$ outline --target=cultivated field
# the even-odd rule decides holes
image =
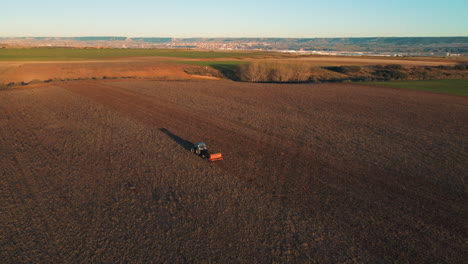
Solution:
[[[206,262],[229,263],[464,263],[468,259],[467,246],[467,128],[468,104],[467,97],[353,84],[257,84],[226,81],[140,81],[108,80],[42,84],[0,91],[0,258],[6,263],[137,263],[154,262],[181,263]],[[212,165],[187,151],[189,144],[205,141],[212,151],[223,153],[226,161]]]

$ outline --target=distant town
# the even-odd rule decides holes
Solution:
[[[386,37],[364,38],[141,38],[119,37],[17,37],[13,38],[3,37],[0,41],[0,48],[37,47],[64,47],[87,48],[112,48],[145,49],[189,49],[212,50],[240,51],[244,50],[255,51],[265,51],[304,54],[358,56],[468,56],[468,37]]]

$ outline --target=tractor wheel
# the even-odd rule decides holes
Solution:
[[[196,149],[192,148],[189,150],[194,154],[195,154],[195,150]]]

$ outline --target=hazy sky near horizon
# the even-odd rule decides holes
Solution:
[[[43,36],[117,36],[140,37],[362,37],[385,36],[468,36],[468,0],[462,0],[352,0],[291,0],[287,1],[271,0],[243,0],[229,1],[203,0],[193,1],[175,0],[169,1],[115,0],[0,0],[0,37]]]

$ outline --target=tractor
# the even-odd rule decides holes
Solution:
[[[210,154],[207,147],[205,143],[197,143],[191,148],[191,152],[199,156],[212,162],[217,161],[223,160],[222,154],[220,153]]]

